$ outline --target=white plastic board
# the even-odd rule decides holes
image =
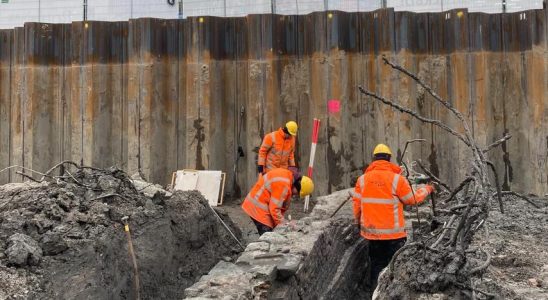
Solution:
[[[200,191],[208,201],[211,206],[217,206],[219,198],[219,192],[221,185],[222,175],[222,171],[199,171],[198,182],[197,180],[196,190]]]
[[[201,171],[193,170],[176,171],[175,183],[173,189],[176,190],[180,190],[184,191],[195,190],[199,191],[208,201],[211,206],[217,206],[219,201],[219,191],[221,187],[222,179],[222,172],[218,171],[200,170]]]
[[[181,191],[195,190],[197,185],[198,177],[198,171],[188,170],[183,170],[181,171],[177,171],[176,173],[176,177],[175,181],[174,190],[183,190]]]

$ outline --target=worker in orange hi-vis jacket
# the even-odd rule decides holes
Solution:
[[[359,226],[362,237],[369,241],[369,257],[371,265],[371,277],[369,283],[374,288],[380,273],[389,263],[396,251],[404,245],[406,241],[405,222],[403,212],[403,205],[415,205],[423,202],[428,195],[434,191],[434,187],[430,185],[425,185],[414,191],[404,176],[400,175],[402,171],[400,167],[390,162],[392,153],[389,147],[383,144],[379,144],[375,148],[373,154],[373,161],[362,175],[357,180],[353,195],[354,222]]]
[[[313,192],[314,186],[313,182],[309,177],[300,175],[296,168],[291,168],[291,170],[280,168],[276,168],[265,174],[259,174],[259,178],[245,199],[242,205],[244,212],[250,216],[257,228],[259,235],[273,230],[276,226],[285,222],[284,215],[289,208],[291,196],[296,193],[301,197],[305,197]]]
[[[265,173],[275,168],[284,168],[286,169],[291,166],[296,166],[294,157],[295,143],[295,139],[298,129],[297,123],[293,121],[288,121],[284,127],[277,130],[266,135],[265,136],[259,150],[258,167],[258,173]]]

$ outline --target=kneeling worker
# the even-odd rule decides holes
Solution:
[[[273,230],[276,226],[285,221],[284,215],[289,207],[292,194],[299,194],[300,198],[312,194],[314,187],[313,181],[308,176],[300,176],[297,171],[280,168],[276,168],[263,175],[260,174],[257,182],[246,197],[242,205],[242,209],[249,215],[257,227],[259,235]]]
[[[425,185],[413,192],[411,186],[404,176],[400,175],[402,171],[400,167],[390,162],[392,154],[390,148],[383,144],[379,144],[375,148],[373,154],[373,161],[366,170],[364,174],[358,178],[354,191],[353,204],[354,217],[355,223],[359,225],[362,237],[369,241],[369,257],[371,265],[371,275],[369,283],[371,288],[375,288],[379,273],[388,265],[396,251],[404,245],[406,241],[405,222],[403,212],[403,205],[415,205],[421,203],[435,189],[430,185]]]

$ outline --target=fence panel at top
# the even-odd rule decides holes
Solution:
[[[376,10],[382,8],[383,0],[206,0],[115,0],[1,0],[0,5],[0,29],[7,29],[22,26],[26,22],[63,23],[86,20],[109,21],[124,21],[130,19],[149,17],[153,18],[174,19],[196,16],[207,16],[236,17],[254,14],[267,14],[272,13],[286,15],[303,15],[318,11],[330,11],[363,12]],[[467,8],[469,12],[503,13],[503,0],[385,0],[387,7],[399,11],[424,12],[438,12],[461,8]],[[506,1],[505,12],[513,12],[535,9],[543,9],[543,0],[514,0]]]

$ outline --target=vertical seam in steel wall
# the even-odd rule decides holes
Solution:
[[[398,59],[397,47],[396,28],[396,17],[394,9],[388,9],[392,14],[388,14],[388,23],[392,22],[392,26],[388,26],[392,28],[392,47],[393,59],[396,63],[401,64]],[[398,96],[401,85],[400,86],[401,80],[401,73],[397,71],[396,75],[398,80],[392,86],[393,91],[396,95],[392,95],[393,99],[395,99],[399,102]],[[402,117],[402,113],[396,113],[397,119],[396,125],[397,129],[397,136],[398,148],[400,148],[400,144],[401,132],[400,125]],[[394,73],[394,70],[390,71]]]
[[[8,124],[8,166],[12,165],[12,147],[13,149],[12,140],[12,115],[11,111],[12,103],[12,86],[13,78],[12,80],[13,72],[13,47],[15,47],[15,30],[12,31],[7,35],[12,37],[8,40],[10,40],[10,44],[8,48],[9,58],[9,84],[8,93],[9,91],[8,97],[9,101]],[[11,169],[8,173],[8,182],[11,182]]]
[[[202,154],[202,149],[199,149],[200,143],[201,135],[200,131],[206,128],[202,129],[201,110],[201,105],[203,100],[202,93],[203,84],[202,77],[202,48],[201,41],[202,43],[202,32],[205,36],[204,24],[210,24],[209,17],[205,22],[201,23],[198,22],[197,28],[197,46],[198,50],[196,55],[197,57],[196,62],[195,69],[197,73],[198,83],[196,87],[197,89],[197,95],[196,99],[197,105],[197,120],[200,128],[196,128],[196,138],[197,145],[196,143],[197,151],[196,149],[195,167],[198,168],[198,160],[203,167]]]
[[[233,184],[231,188],[234,189],[237,185],[237,165],[239,158],[238,148],[240,144],[239,128],[241,120],[239,116],[240,112],[239,98],[237,93],[239,85],[238,70],[238,65],[239,55],[237,38],[236,29],[236,22],[234,18],[233,20],[232,27],[234,39],[233,59],[232,63],[234,68],[234,86],[237,87],[232,89],[232,95],[234,103],[233,116],[235,121],[233,129],[234,135],[233,151],[234,155],[234,166],[232,166],[234,171],[232,175],[233,176],[232,180]]]
[[[138,39],[138,44],[139,42],[137,53],[138,53],[137,57],[138,61],[137,66],[138,70],[139,82],[138,95],[136,103],[137,121],[137,171],[140,176],[142,176],[141,155],[141,111],[140,113],[141,105],[142,94],[143,82],[143,66],[144,68],[143,59],[143,38],[141,35],[143,34],[142,23],[144,22],[135,21],[135,27],[134,32],[139,34]]]
[[[475,104],[476,98],[475,96],[476,92],[475,90],[476,86],[475,81],[475,77],[472,68],[472,51],[471,49],[472,39],[470,27],[470,18],[467,10],[466,15],[466,20],[468,36],[467,60],[468,72],[468,92],[469,102],[468,115],[471,121],[472,135],[475,139],[475,110]]]
[[[80,74],[79,78],[80,84],[80,123],[81,127],[80,138],[80,145],[81,149],[80,158],[80,164],[83,165],[84,151],[84,77],[85,75],[84,66],[87,41],[87,36],[85,27],[85,23],[81,23],[83,28],[81,37],[83,41],[80,45],[82,47],[79,52],[80,56],[80,64],[79,68]]]
[[[505,47],[504,36],[504,13],[502,13],[499,18],[500,26],[500,38],[501,60],[500,65],[502,66],[501,87],[504,88],[505,78],[506,77],[505,72],[506,51]],[[503,185],[509,186],[509,176],[508,167],[506,161],[504,161],[504,180]],[[505,113],[504,104],[506,100],[505,93],[501,93],[503,112],[503,116],[502,114],[503,122],[503,135],[506,134],[506,126],[504,125]],[[495,130],[496,133],[496,127]]]
[[[21,123],[22,146],[21,151],[22,166],[25,167],[25,121],[26,113],[25,115],[26,107],[25,103],[27,98],[26,96],[27,88],[20,86],[23,90],[21,93],[22,98],[19,104],[20,105]],[[26,45],[27,31],[25,27],[23,27],[23,35],[22,64],[23,80],[21,84],[26,83],[27,81],[26,55]],[[24,178],[21,176],[22,180]]]
[[[123,130],[126,116],[125,115],[125,98],[124,87],[125,89],[124,78],[125,74],[124,73],[125,59],[124,38],[124,28],[123,23],[118,23],[118,27],[117,30],[121,37],[117,46],[120,52],[119,60],[120,66],[120,74],[121,74],[120,78],[121,86],[120,105],[121,123],[121,127],[120,129],[121,133],[119,138],[120,146],[120,167],[124,168],[123,167],[126,163],[124,159],[124,137]]]
[[[367,119],[366,112],[367,111],[366,102],[363,98],[362,93],[356,93],[358,104],[359,116],[361,116],[359,120],[359,124],[361,129],[361,141],[362,153],[366,153],[366,136],[365,131]],[[362,18],[367,14],[363,12],[359,12],[359,8],[358,6],[357,30],[360,34],[357,35],[357,39],[358,51],[360,61],[368,62],[364,59],[363,44],[364,40],[362,41],[363,36],[362,27]],[[362,161],[359,168],[361,172],[366,161],[365,156],[366,155],[362,155]],[[359,73],[361,74],[367,74],[367,68],[365,68],[364,72]],[[366,76],[362,78],[364,86],[365,84],[365,80]]]
[[[59,100],[60,100],[60,112],[58,115],[58,123],[60,127],[59,142],[59,157],[60,161],[64,161],[64,155],[63,146],[65,141],[64,136],[65,129],[64,127],[65,105],[65,101],[66,97],[65,92],[66,70],[66,37],[66,33],[67,25],[61,25],[62,37],[61,58],[61,62],[60,66],[61,70],[61,88]]]
[[[321,12],[323,25],[322,28],[325,32],[324,41],[323,45],[325,46],[321,49],[322,42],[320,45],[320,50],[325,59],[327,56],[327,60],[325,64],[325,68],[322,68],[322,72],[324,73],[325,84],[327,88],[326,94],[325,96],[329,99],[331,96],[331,86],[329,82],[329,78],[331,62],[330,50],[331,46],[330,42],[331,32],[330,28],[328,28],[327,12]],[[328,114],[326,117],[327,124],[326,129],[326,146],[331,149],[329,129],[330,127],[330,118]],[[329,159],[327,156],[328,150],[325,156],[326,161],[325,164],[328,174],[330,174],[330,164]],[[332,187],[331,180],[328,180],[328,194],[332,193]]]
[[[176,146],[175,144],[176,153],[175,151],[176,170],[180,169],[179,168],[179,140],[180,110],[180,67],[181,61],[180,48],[180,43],[182,39],[180,37],[181,32],[180,27],[182,20],[179,15],[179,19],[175,22],[176,42],[176,49],[177,49],[176,53],[177,57],[176,72],[176,95],[175,112],[176,110],[175,117],[175,136],[174,138]]]

